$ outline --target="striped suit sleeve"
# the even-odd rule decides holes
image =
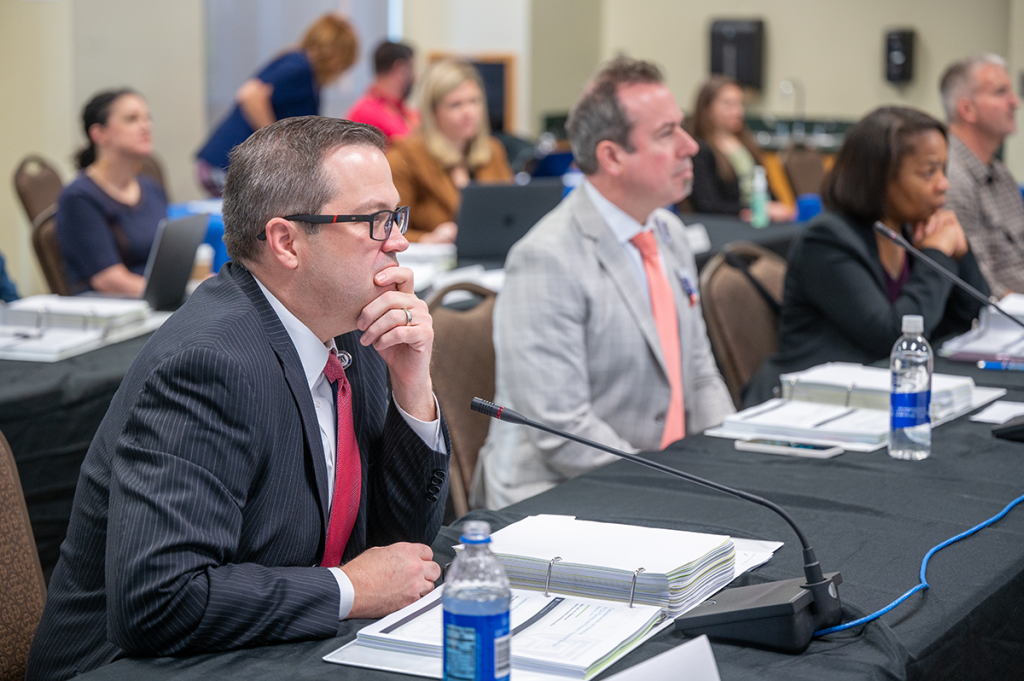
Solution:
[[[269,567],[245,561],[238,544],[244,530],[242,512],[253,477],[260,467],[261,428],[274,421],[269,413],[280,402],[252,397],[266,395],[269,387],[231,358],[208,348],[191,348],[167,359],[148,377],[126,420],[111,474],[106,568],[108,637],[128,654],[154,656],[218,650],[290,640],[328,637],[336,634],[339,596],[337,582],[327,569],[306,567]],[[290,512],[285,502],[280,513]]]

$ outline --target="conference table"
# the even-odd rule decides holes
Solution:
[[[48,580],[59,554],[59,547],[65,536],[80,468],[92,439],[130,364],[152,334],[141,336],[54,363],[0,360],[0,429],[10,444],[18,470],[44,574]]]
[[[1024,492],[1024,444],[992,438],[989,426],[960,418],[934,430],[931,458],[918,462],[893,461],[883,449],[870,454],[848,453],[823,461],[735,451],[732,441],[702,436],[689,437],[664,452],[648,454],[652,459],[766,497],[787,509],[809,538],[825,571],[842,571],[843,621],[853,620],[883,607],[917,584],[921,559],[930,548],[994,515]],[[1019,615],[1024,602],[1024,507],[1015,509],[996,524],[935,554],[926,573],[931,589],[912,595],[903,605],[870,624],[813,641],[805,653],[793,656],[716,642],[712,645],[722,679],[953,679],[1010,678],[1024,675],[1024,620]],[[496,529],[535,513],[560,513],[593,520],[690,530],[786,542],[770,561],[738,579],[735,586],[802,576],[800,547],[789,526],[767,509],[619,461],[498,512],[474,511],[469,517],[487,520]],[[184,679],[396,679],[408,677],[323,663],[321,658],[354,637],[365,621],[342,621],[335,639],[284,644],[183,658],[123,659],[82,677],[89,680]],[[1024,401],[1024,373],[987,372],[937,359],[937,371],[972,375],[979,384],[1007,387],[1009,400]],[[680,644],[686,638],[669,628],[606,670],[605,677]],[[441,564],[451,561],[458,533],[456,526],[443,528],[432,547]]]

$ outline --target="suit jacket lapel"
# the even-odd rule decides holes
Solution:
[[[329,514],[326,465],[318,423],[308,383],[297,353],[283,325],[250,273],[236,264],[229,262],[232,272],[242,289],[252,301],[263,324],[265,334],[281,365],[287,383],[299,410],[306,443],[305,450],[312,460],[323,523],[327,526]]]
[[[650,306],[631,264],[622,247],[581,186],[574,191],[575,200],[572,208],[575,220],[582,234],[593,241],[595,254],[602,267],[608,272],[632,317],[641,331],[651,351],[656,358],[663,372],[667,375],[665,362]]]

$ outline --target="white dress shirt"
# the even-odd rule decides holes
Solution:
[[[668,238],[666,228],[655,219],[655,210],[649,215],[645,224],[639,222],[605,197],[588,181],[584,180],[582,184],[584,188],[599,214],[610,228],[626,254],[642,287],[648,304],[650,304],[649,286],[640,251],[630,240],[639,233],[657,228],[662,239]],[[659,261],[663,272],[665,272],[664,261],[659,248]]]
[[[332,387],[323,373],[331,350],[337,350],[333,337],[326,344],[321,342],[314,333],[281,303],[254,275],[256,282],[281,321],[296,350],[309,386],[315,409],[323,446],[327,471],[328,507],[333,497],[336,459],[337,410]],[[414,432],[429,446],[437,452],[446,452],[439,420],[424,422],[410,415],[396,403],[399,412]],[[340,567],[329,568],[337,580],[340,592],[339,619],[347,618],[354,600],[354,591],[351,581]],[[435,413],[441,413],[435,397]]]

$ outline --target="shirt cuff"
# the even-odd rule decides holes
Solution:
[[[423,442],[436,452],[443,454],[448,452],[442,436],[440,424],[440,417],[430,422],[424,422],[410,415],[395,401],[395,405],[401,415],[412,430],[416,434],[420,437]],[[440,415],[441,411],[435,395],[434,397],[436,413]]]
[[[354,589],[350,580],[343,570],[338,567],[329,568],[337,581],[340,593],[339,610],[339,620],[343,620],[348,617],[354,602]]]

